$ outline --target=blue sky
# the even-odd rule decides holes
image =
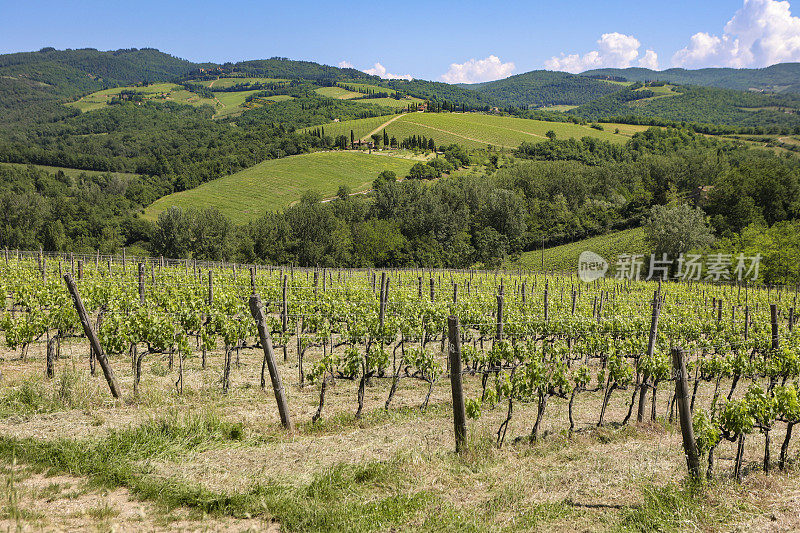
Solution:
[[[0,53],[38,49],[42,47],[114,49],[132,47],[153,47],[190,60],[226,61],[281,56],[336,65],[345,63],[386,76],[391,74],[449,81],[480,81],[543,68],[576,71],[605,66],[652,66],[662,69],[677,65],[692,68],[706,66],[763,66],[768,63],[800,60],[800,18],[795,17],[788,2],[769,0],[725,0],[653,2],[632,1],[512,2],[343,2],[245,2],[233,0],[213,3],[151,1],[24,2],[0,0]]]

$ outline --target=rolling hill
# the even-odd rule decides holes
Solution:
[[[537,70],[495,81],[471,85],[462,85],[462,87],[473,90],[505,107],[512,106],[521,108],[540,107],[558,105],[579,105],[618,91],[621,87],[601,81],[561,72]]]
[[[370,189],[373,181],[382,170],[392,170],[399,176],[405,176],[416,160],[352,151],[338,152],[319,152],[266,161],[231,175],[219,178],[193,189],[172,194],[158,200],[145,210],[144,219],[155,220],[159,213],[173,206],[184,208],[215,207],[236,223],[244,223],[260,216],[268,210],[279,210],[298,200],[305,191],[315,191],[327,198],[335,195],[340,185],[347,185],[354,191],[364,191]]]
[[[579,74],[585,77],[609,77],[623,78],[630,81],[644,81],[661,80],[676,84],[709,86],[742,91],[752,90],[782,92],[800,93],[800,63],[782,63],[759,69],[709,68],[690,70],[675,68],[659,71],[635,67],[620,69],[611,68],[590,70]]]
[[[646,87],[635,89],[629,87],[574,108],[566,112],[590,120],[606,120],[616,117],[634,116],[677,121],[744,127],[774,127],[794,129],[800,127],[800,98],[790,95],[769,95],[702,86],[662,86]]]

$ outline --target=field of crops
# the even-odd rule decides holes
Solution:
[[[315,191],[327,198],[335,195],[340,185],[348,185],[354,192],[368,190],[379,173],[384,170],[392,170],[399,176],[405,176],[415,161],[401,157],[392,157],[384,155],[372,155],[356,151],[321,152],[266,161],[236,173],[203,184],[193,189],[171,194],[156,201],[145,210],[144,219],[155,220],[159,213],[174,205],[183,208],[215,207],[236,223],[243,223],[261,216],[268,211],[281,209],[300,199],[305,191]]]
[[[6,297],[0,327],[6,346],[0,390],[0,458],[30,466],[8,482],[20,520],[36,529],[49,523],[35,505],[48,506],[41,492],[16,490],[43,468],[67,481],[129,491],[131,496],[165,507],[173,525],[197,511],[204,519],[253,521],[234,524],[261,529],[278,525],[282,531],[421,529],[426,530],[567,530],[589,523],[602,530],[758,529],[792,524],[798,453],[791,429],[800,419],[796,382],[800,374],[800,336],[794,324],[797,289],[603,280],[587,285],[568,275],[543,275],[530,272],[323,270],[214,264],[101,256],[43,256],[6,251],[0,258],[0,284]],[[683,488],[688,474],[716,480],[705,487]],[[68,488],[50,487],[58,500]]]
[[[563,272],[577,270],[580,253],[587,251],[591,251],[598,254],[613,263],[620,254],[644,254],[649,253],[649,249],[644,240],[644,232],[642,228],[635,228],[590,238],[563,245],[546,248],[543,253],[539,250],[524,252],[521,257],[508,266],[529,269],[540,269]],[[544,256],[544,264],[542,267],[542,256]]]

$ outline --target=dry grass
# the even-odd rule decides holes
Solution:
[[[535,417],[535,405],[516,404],[505,447],[494,446],[495,433],[506,412],[504,403],[469,422],[470,447],[462,456],[454,455],[449,382],[436,383],[427,412],[419,411],[428,385],[410,378],[403,379],[389,412],[383,410],[390,380],[376,378],[367,390],[364,418],[354,419],[357,383],[341,379],[328,391],[322,421],[314,426],[309,422],[317,407],[319,389],[315,386],[298,387],[298,367],[292,350],[280,367],[297,430],[291,436],[282,432],[272,392],[260,390],[260,353],[244,349],[232,374],[232,390],[223,396],[219,381],[223,354],[211,353],[204,371],[196,355],[185,361],[184,394],[176,393],[177,366],[170,372],[165,356],[146,357],[140,398],[133,397],[129,360],[118,357],[111,360],[126,396],[121,402],[112,401],[101,375],[89,376],[84,345],[65,345],[66,358],[58,361],[56,380],[43,379],[43,357],[35,346],[24,363],[6,352],[0,389],[0,431],[5,436],[50,441],[61,439],[94,439],[173,414],[210,413],[243,426],[243,440],[217,442],[176,455],[157,456],[142,463],[153,479],[171,480],[219,493],[241,492],[265,481],[303,493],[325,481],[327,474],[384,464],[387,472],[375,483],[360,486],[356,470],[354,488],[343,482],[342,494],[359,501],[353,505],[379,505],[389,497],[401,497],[415,503],[403,511],[401,523],[425,530],[614,530],[621,529],[788,530],[800,528],[800,495],[797,472],[761,474],[758,470],[763,451],[763,438],[757,435],[748,438],[746,460],[750,467],[742,486],[730,480],[735,445],[723,442],[717,452],[718,481],[695,496],[684,491],[685,465],[677,429],[662,420],[640,426],[616,427],[626,414],[630,391],[618,391],[613,395],[603,428],[596,427],[600,404],[599,392],[578,395],[574,411],[578,432],[569,440],[566,401],[555,397],[548,405],[540,441],[532,446],[527,438]],[[148,529],[205,527],[212,530],[263,528],[269,524],[258,519],[215,517],[206,521],[181,506],[166,515],[155,503],[136,501],[125,488],[102,491],[79,477],[51,476],[18,468],[22,473],[16,485],[18,507],[31,512],[7,515],[0,527],[23,523],[34,529],[83,528]],[[478,396],[480,384],[478,377],[465,377],[467,396]],[[658,396],[658,414],[664,416],[669,394],[664,386]],[[777,457],[783,431],[779,426],[772,433],[773,457]],[[699,406],[710,404],[711,385],[701,386]],[[686,513],[667,516],[661,507],[677,506]],[[306,355],[307,371],[317,354]],[[799,454],[795,442],[791,456]]]

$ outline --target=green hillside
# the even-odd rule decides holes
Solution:
[[[659,71],[635,67],[623,69],[610,68],[590,70],[580,74],[586,77],[602,77],[623,78],[627,80],[644,82],[654,80],[660,80],[678,84],[710,86],[715,87],[745,91],[753,89],[780,92],[800,92],[800,63],[785,63],[757,69],[711,68],[688,70],[680,68],[675,68]]]
[[[379,173],[384,170],[392,170],[399,176],[405,176],[415,160],[351,151],[341,152],[321,152],[267,161],[231,175],[219,178],[190,190],[172,194],[158,200],[146,209],[144,219],[155,220],[159,213],[174,205],[183,208],[215,207],[236,223],[243,223],[262,215],[266,211],[284,208],[296,201],[307,191],[315,191],[326,197],[334,196],[340,185],[348,185],[354,192],[368,190]]]
[[[742,127],[775,127],[792,129],[800,127],[800,97],[789,95],[776,96],[710,87],[690,86],[646,86],[637,89],[630,87],[582,105],[567,112],[589,120],[598,120],[627,116]]]
[[[591,251],[597,253],[609,262],[611,268],[620,254],[648,254],[649,250],[644,240],[644,231],[641,227],[630,229],[544,249],[544,270],[569,271],[577,272],[579,255],[585,251]],[[542,269],[542,253],[540,249],[523,253],[519,259],[507,264],[507,268],[521,268],[537,270]]]

